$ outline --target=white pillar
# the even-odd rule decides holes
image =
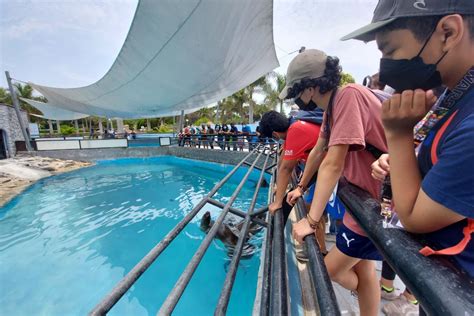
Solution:
[[[49,132],[51,135],[55,133],[54,132],[53,125],[51,120],[48,120],[49,130]]]
[[[100,117],[98,122],[99,126],[99,132],[101,136],[103,133],[103,129],[102,120]]]
[[[57,130],[58,134],[61,134],[60,126],[60,122],[58,119],[56,122],[57,126]]]
[[[149,119],[146,119],[147,129],[147,131],[151,131],[152,130],[151,125],[151,123]]]
[[[78,134],[80,133],[79,127],[78,120],[74,120],[74,122],[77,135]]]
[[[253,105],[251,101],[249,104],[249,124],[252,124],[253,122]]]
[[[124,128],[123,119],[118,119],[116,120],[117,124],[117,128],[116,132],[118,133],[122,133],[124,132]]]

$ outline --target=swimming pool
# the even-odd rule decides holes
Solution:
[[[37,183],[0,210],[0,315],[86,315],[140,259],[189,211],[232,167],[223,165],[170,157],[158,157],[145,159],[122,159],[99,162],[96,166],[45,179]],[[215,218],[220,210],[207,205],[117,304],[110,311],[109,315],[155,315],[167,295],[204,237],[199,228],[199,220],[202,214],[209,209]],[[173,314],[180,315],[212,315],[226,274],[226,268],[229,261],[226,250],[220,241],[214,240]],[[250,315],[253,306],[260,255],[258,251],[251,258],[241,261],[228,311],[228,315]],[[233,205],[244,210],[248,208],[258,176],[255,171]],[[225,203],[235,189],[246,170],[239,170],[217,194],[214,198]],[[262,206],[266,203],[267,190],[263,187],[256,207]],[[253,241],[257,246],[262,241],[257,237]]]

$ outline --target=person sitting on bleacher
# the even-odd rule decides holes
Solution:
[[[474,278],[474,242],[471,238],[474,228],[474,148],[474,1],[439,1],[425,4],[421,10],[417,6],[407,7],[404,1],[398,1],[398,10],[392,10],[393,1],[381,0],[374,14],[374,21],[386,21],[370,28],[372,32],[356,31],[346,37],[367,41],[375,39],[382,53],[380,79],[399,92],[383,104],[382,117],[389,148],[391,181],[394,203],[401,222],[406,230],[417,233],[424,233],[427,247],[421,250],[422,255],[446,255]],[[413,142],[413,126],[424,117],[436,100],[431,89],[442,84],[448,87],[448,91],[433,114],[434,120],[427,120],[427,124],[433,125],[426,134],[416,157]]]

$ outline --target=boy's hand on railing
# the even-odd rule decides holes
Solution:
[[[291,191],[287,194],[287,203],[291,205],[294,205],[299,198],[303,195],[302,190],[298,188],[295,189]]]
[[[277,202],[273,202],[268,206],[268,210],[273,216],[276,212],[276,211],[280,210],[282,208],[282,204]]]
[[[374,179],[378,180],[383,181],[388,174],[390,173],[389,160],[389,154],[382,154],[379,158],[379,159],[374,162],[371,166],[372,170],[371,174]]]
[[[307,218],[303,218],[295,224],[293,226],[293,232],[292,234],[294,239],[296,239],[299,243],[303,243],[303,240],[306,236],[315,232],[315,229],[311,228]]]

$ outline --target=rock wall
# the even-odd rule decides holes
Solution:
[[[12,157],[16,155],[15,141],[24,141],[24,138],[17,117],[16,113],[14,108],[8,105],[0,104],[0,129],[3,129],[6,133],[8,151],[7,156]],[[28,120],[27,113],[23,111],[20,111],[25,127],[28,127]]]

